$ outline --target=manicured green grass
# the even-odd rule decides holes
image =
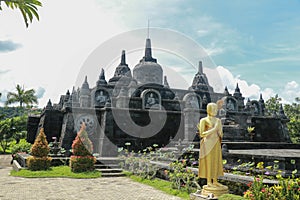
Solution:
[[[189,194],[186,192],[175,189],[172,189],[172,187],[171,182],[160,179],[155,179],[151,180],[147,179],[142,179],[141,177],[133,175],[129,172],[124,172],[128,177],[137,182],[151,186],[168,194],[179,197],[185,199],[190,199]]]
[[[50,170],[42,171],[32,171],[25,169],[23,169],[17,172],[17,171],[12,170],[10,174],[11,176],[15,176],[29,178],[52,178],[56,177],[71,178],[85,179],[92,178],[96,178],[101,177],[101,173],[98,171],[87,172],[77,173],[71,172],[71,170],[69,166],[58,166],[56,167],[51,167],[51,169]]]

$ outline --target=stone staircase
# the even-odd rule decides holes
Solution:
[[[97,157],[97,161],[95,165],[96,170],[100,171],[102,175],[102,177],[119,177],[124,176],[126,175],[122,173],[123,170],[121,169],[119,164],[121,161],[121,159],[117,157]]]

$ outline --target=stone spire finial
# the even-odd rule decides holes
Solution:
[[[230,94],[228,90],[227,86],[225,86],[224,93],[226,96],[230,96]]]
[[[151,45],[151,41],[148,37],[146,40],[145,55],[145,61],[151,61],[152,59],[152,52]]]
[[[104,69],[102,67],[101,72],[99,78],[98,82],[97,80],[97,85],[107,85],[107,81],[105,79]]]
[[[83,84],[82,85],[81,89],[89,89],[89,85],[87,80],[87,76],[85,76],[85,79]]]
[[[104,69],[102,67],[100,74],[99,79],[104,80],[105,80],[105,78]]]
[[[68,102],[70,98],[70,93],[68,89],[64,98],[64,102]]]
[[[240,88],[239,90],[238,82],[235,89],[235,92],[240,93]]]
[[[48,103],[47,104],[45,109],[48,110],[53,110],[53,108],[51,100],[49,99]]]
[[[203,70],[202,61],[199,61],[198,69],[198,73],[201,74],[203,74]]]
[[[232,95],[238,98],[243,96],[242,95],[240,92],[240,89],[238,85],[238,83],[237,83],[234,94]]]
[[[121,61],[120,65],[128,65],[126,63],[125,50],[122,50]]]
[[[164,76],[164,86],[168,88],[169,88],[169,84],[167,80],[167,76]]]
[[[265,103],[264,102],[264,100],[262,96],[262,93],[260,93],[260,97],[259,102]]]
[[[280,104],[279,112],[279,116],[282,118],[286,119],[287,117],[285,114],[282,104]]]
[[[85,76],[85,78],[84,82],[81,87],[80,90],[79,94],[81,95],[79,96],[89,95],[90,93],[89,85],[87,80],[87,76]]]

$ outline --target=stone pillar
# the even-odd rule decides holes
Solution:
[[[194,138],[196,136],[197,126],[198,122],[199,124],[200,116],[200,111],[196,109],[186,108],[184,110],[184,138],[183,142],[186,143],[192,142]]]
[[[60,146],[67,150],[71,149],[71,147],[72,143],[75,138],[77,133],[76,132],[74,129],[74,122],[73,113],[69,112],[64,115],[62,127],[61,132],[60,142]]]
[[[99,126],[97,129],[97,133],[100,135],[97,135],[98,140],[97,151],[98,152],[100,157],[115,157],[118,155],[117,146],[110,141],[106,134],[113,134],[113,119],[112,112],[109,108],[109,110],[105,110],[102,114],[101,112],[101,117],[99,121]]]

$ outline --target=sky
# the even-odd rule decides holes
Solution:
[[[101,69],[105,69],[106,80],[112,77],[113,69],[118,65],[120,54],[116,55],[114,49],[121,54],[122,44],[127,52],[127,62],[132,70],[142,57],[147,33],[148,19],[150,23],[149,35],[151,39],[153,50],[152,54],[164,68],[164,72],[171,87],[186,89],[190,86],[197,69],[198,62],[195,56],[199,55],[199,61],[204,57],[196,52],[204,52],[210,59],[203,60],[204,72],[210,75],[210,70],[216,70],[222,83],[222,87],[214,87],[212,77],[208,76],[208,80],[217,92],[221,92],[226,85],[232,94],[237,83],[244,97],[257,100],[261,92],[265,100],[277,94],[283,99],[282,103],[292,103],[296,97],[300,97],[300,72],[299,68],[300,54],[300,0],[278,1],[266,0],[262,1],[218,0],[207,1],[201,0],[156,0],[152,1],[124,0],[87,0],[83,1],[73,0],[56,0],[42,1],[43,7],[39,9],[40,21],[34,20],[27,29],[19,11],[7,9],[4,5],[0,15],[0,91],[2,95],[0,102],[0,107],[6,99],[7,91],[13,91],[17,84],[23,85],[27,89],[35,88],[39,102],[38,107],[44,107],[49,99],[55,103],[59,102],[59,97],[74,86],[78,87],[83,80],[84,73],[83,69],[92,57],[96,58],[93,62],[95,70],[88,75],[90,87],[94,86]],[[113,59],[109,62],[105,60],[106,52],[113,53]],[[131,39],[137,31],[141,40]],[[114,40],[126,38],[114,46]],[[134,46],[131,41],[140,42],[140,46]],[[95,57],[97,50],[103,52]]]

